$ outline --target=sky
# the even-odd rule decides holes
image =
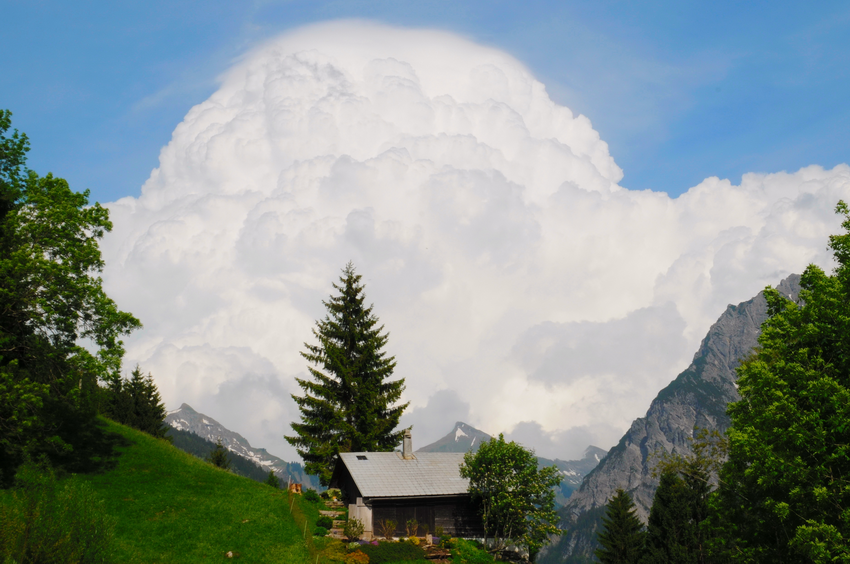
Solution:
[[[2,1],[5,40],[17,48],[0,52],[0,104],[32,141],[29,166],[41,173],[54,172],[110,208],[115,228],[103,241],[106,291],[146,326],[127,340],[127,361],[152,372],[171,410],[184,401],[283,458],[295,458],[282,436],[297,413],[290,397],[306,370],[299,353],[343,264],[352,259],[390,339],[411,405],[405,417],[420,445],[443,436],[458,419],[491,433],[504,432],[550,458],[576,458],[588,444],[610,448],[665,384],[686,367],[706,330],[729,303],[738,303],[812,262],[829,267],[826,238],[838,228],[834,202],[850,196],[847,150],[850,10],[844,3],[720,3],[699,7],[670,2],[216,2],[76,3]]]

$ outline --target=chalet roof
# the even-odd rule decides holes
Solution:
[[[348,470],[363,497],[373,498],[454,495],[468,493],[468,480],[460,476],[459,467],[463,460],[463,453],[414,453],[414,458],[405,460],[399,452],[355,452],[339,454],[340,460]]]

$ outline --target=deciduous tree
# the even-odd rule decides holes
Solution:
[[[720,475],[720,520],[726,524],[728,554],[736,560],[750,562],[850,562],[850,208],[840,201],[835,210],[843,217],[843,234],[830,236],[829,245],[837,264],[832,276],[812,264],[802,274],[800,300],[796,304],[772,288],[765,288],[769,317],[762,327],[758,351],[738,368],[740,400],[729,407],[732,426],[729,432],[729,458]]]
[[[332,284],[339,293],[323,303],[327,310],[326,318],[317,322],[313,331],[317,344],[305,343],[306,351],[301,354],[309,363],[310,379],[295,379],[304,392],[303,396],[292,395],[301,413],[301,422],[291,424],[296,434],[284,437],[297,451],[304,461],[306,473],[318,475],[323,485],[328,486],[337,456],[341,452],[369,451],[376,452],[392,450],[402,442],[403,430],[396,430],[401,414],[408,404],[397,404],[404,389],[404,379],[390,380],[396,365],[394,357],[388,357],[383,350],[389,337],[373,312],[373,306],[365,306],[364,287],[352,264],[348,263],[341,273],[340,284]]]
[[[50,175],[42,177],[24,167],[29,146],[26,136],[14,131],[10,136],[11,113],[0,109],[0,419],[5,438],[0,440],[0,481],[10,479],[25,450],[67,451],[70,447],[65,438],[97,412],[98,382],[106,382],[118,376],[124,350],[120,337],[141,325],[137,319],[119,309],[103,290],[99,273],[104,266],[97,242],[111,227],[107,210],[98,204],[89,205],[87,192],[73,192],[65,180]]]
[[[469,490],[473,503],[478,504],[485,531],[485,537],[494,539],[494,550],[503,550],[508,543],[526,547],[532,559],[548,541],[550,535],[560,534],[557,524],[558,518],[554,504],[555,494],[553,488],[560,484],[561,478],[556,467],[538,468],[537,459],[533,452],[512,441],[507,443],[501,433],[498,438],[482,443],[477,452],[467,452],[460,468],[460,475],[469,480]]]

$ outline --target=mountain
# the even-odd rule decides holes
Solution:
[[[590,445],[585,451],[582,459],[578,460],[568,461],[557,459],[552,460],[538,457],[538,466],[541,467],[553,465],[557,467],[562,479],[559,490],[556,494],[556,504],[563,507],[576,489],[578,489],[582,482],[584,477],[594,469],[608,452],[598,447]]]
[[[230,431],[212,418],[196,411],[184,402],[178,409],[168,413],[164,422],[176,430],[189,432],[213,443],[220,439],[223,445],[231,452],[253,463],[267,472],[272,469],[284,485],[290,481],[318,490],[322,489],[316,478],[305,473],[302,465],[298,463],[289,463],[269,453],[263,448],[253,448],[246,439],[237,433]]]
[[[435,442],[418,449],[417,452],[437,452],[464,453],[477,448],[482,443],[490,440],[491,436],[463,422],[456,422],[453,429],[447,435]]]
[[[736,367],[756,346],[762,323],[767,319],[767,306],[762,292],[755,297],[737,305],[730,305],[709,330],[690,366],[656,396],[645,417],[635,420],[620,441],[584,479],[580,487],[559,511],[562,529],[567,530],[556,543],[547,548],[540,561],[545,564],[570,564],[590,560],[596,547],[596,533],[607,502],[618,488],[622,488],[632,495],[640,517],[645,523],[659,479],[653,477],[650,455],[656,451],[673,452],[686,455],[692,452],[688,441],[698,428],[725,432],[731,423],[725,411],[728,404],[739,399],[736,386]],[[799,294],[799,275],[791,275],[776,287],[781,293],[796,300]]]
[[[579,486],[584,476],[594,468],[605,455],[606,451],[594,446],[589,446],[585,451],[582,460],[568,461],[538,457],[538,467],[555,465],[562,477],[561,485],[556,494],[556,505],[561,506]],[[491,436],[463,422],[456,422],[454,427],[447,435],[435,442],[418,449],[418,452],[447,452],[464,453],[470,450],[477,450],[481,443],[491,440]]]

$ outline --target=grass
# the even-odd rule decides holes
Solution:
[[[123,437],[110,469],[101,473],[71,475],[67,480],[87,482],[105,503],[106,512],[117,519],[114,544],[114,561],[122,563],[165,563],[174,564],[241,560],[245,562],[312,564],[311,543],[303,541],[304,517],[308,516],[307,535],[311,533],[318,513],[298,496],[293,496],[293,516],[290,512],[290,499],[287,493],[219,469],[177,449],[169,443],[107,420],[106,431]],[[10,492],[0,492],[0,496],[7,497]]]

